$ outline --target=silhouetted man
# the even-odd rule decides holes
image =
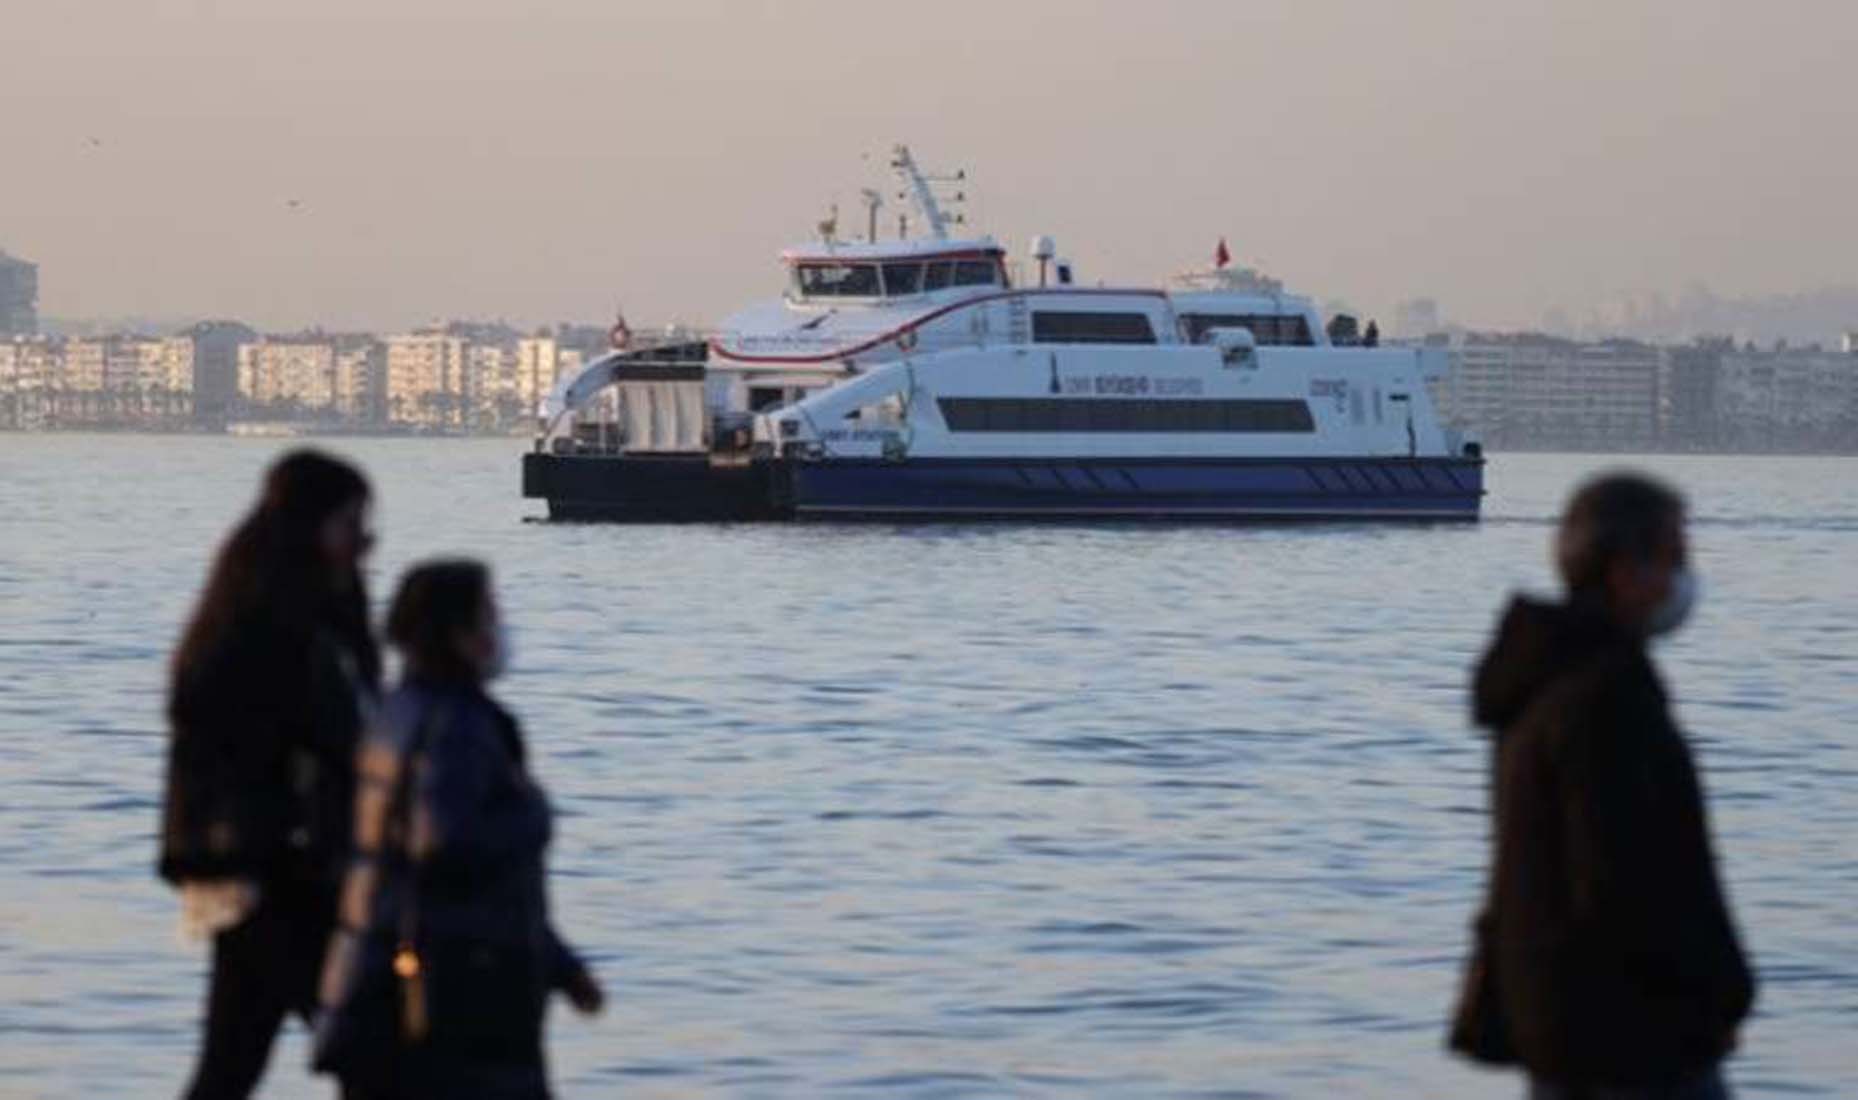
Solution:
[[[1452,1037],[1452,1046],[1478,1060],[1525,1066],[1535,1100],[1720,1100],[1729,1094],[1720,1069],[1753,1002],[1754,985],[1717,878],[1698,775],[1646,649],[1649,640],[1680,627],[1697,598],[1697,586],[1687,564],[1683,501],[1673,491],[1637,475],[1613,475],[1586,484],[1571,501],[1555,549],[1569,599],[1560,605],[1516,599],[1475,676],[1475,719],[1495,733],[1495,852],[1488,896]]]

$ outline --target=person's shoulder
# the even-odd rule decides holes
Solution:
[[[1650,712],[1663,712],[1667,701],[1662,684],[1644,647],[1619,645],[1596,655],[1595,659],[1579,676],[1576,687],[1590,704],[1598,708],[1640,715]]]
[[[1667,700],[1659,679],[1642,647],[1614,646],[1596,652],[1591,659],[1567,674],[1542,700],[1551,719],[1542,725],[1557,746],[1579,750],[1601,744],[1613,751],[1644,739],[1664,736],[1672,729]]]
[[[403,682],[392,687],[382,695],[379,705],[379,716],[384,723],[391,726],[401,726],[416,718],[430,703],[429,694],[417,685]]]
[[[308,639],[279,617],[250,609],[235,616],[212,633],[196,650],[176,685],[187,690],[281,692],[300,669],[300,658],[307,653]]]
[[[387,692],[382,701],[382,713],[387,723],[407,736],[423,726],[452,740],[486,737],[493,734],[504,719],[505,711],[481,691],[464,685],[415,681],[404,681]]]

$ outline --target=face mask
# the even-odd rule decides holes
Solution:
[[[512,643],[510,630],[504,623],[500,622],[496,625],[493,648],[488,667],[485,671],[486,679],[494,680],[502,676],[508,669],[512,654]]]
[[[1700,597],[1700,583],[1695,573],[1687,568],[1680,568],[1672,573],[1669,591],[1665,599],[1653,611],[1646,624],[1648,635],[1654,637],[1668,635],[1679,629],[1687,620],[1693,611]]]

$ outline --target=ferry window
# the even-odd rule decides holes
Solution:
[[[1075,312],[1035,311],[1032,315],[1033,342],[1039,343],[1084,344],[1156,344],[1156,337],[1147,315],[1142,313]]]
[[[869,264],[821,264],[800,264],[798,270],[801,292],[808,297],[843,296],[862,296],[873,297],[879,295],[879,278],[876,266]]]
[[[1199,400],[1058,398],[943,398],[937,403],[951,432],[1126,432],[1159,433],[1307,433],[1315,431],[1314,419],[1307,402],[1295,399],[1247,399]]]
[[[997,264],[991,260],[961,260],[954,263],[953,278],[953,286],[997,285]]]
[[[1210,329],[1221,327],[1242,327],[1250,329],[1258,346],[1312,346],[1314,342],[1306,319],[1303,315],[1228,314],[1188,313],[1183,315],[1189,342],[1200,343]]]
[[[919,293],[922,288],[923,274],[923,265],[919,263],[888,263],[883,266],[883,276],[886,296],[908,295]]]
[[[1306,318],[1301,315],[1281,315],[1276,318],[1276,343],[1281,346],[1313,346],[1314,342]]]
[[[951,261],[935,261],[927,264],[924,275],[923,286],[923,291],[933,291],[943,289],[951,285],[953,274]]]

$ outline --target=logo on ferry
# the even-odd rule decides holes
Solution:
[[[1347,379],[1312,379],[1309,386],[1309,393],[1312,398],[1332,398],[1337,412],[1345,411],[1349,392],[1349,385]]]
[[[1069,396],[1143,397],[1150,396],[1197,396],[1204,392],[1203,379],[1175,376],[1116,375],[1111,374],[1058,376],[1054,366],[1052,393],[1061,392]]]

